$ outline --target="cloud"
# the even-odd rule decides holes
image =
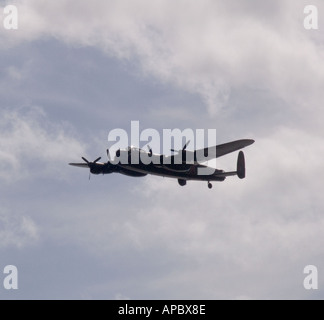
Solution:
[[[46,226],[46,234],[57,243],[74,243],[97,257],[106,257],[105,263],[111,266],[115,261],[117,269],[121,268],[131,274],[123,279],[119,272],[115,270],[120,276],[114,290],[123,290],[123,295],[131,298],[146,297],[152,292],[153,297],[174,299],[181,298],[231,299],[241,297],[262,299],[283,298],[305,298],[306,294],[302,286],[303,268],[308,264],[314,264],[320,268],[324,263],[321,253],[324,242],[322,232],[324,224],[321,181],[324,177],[321,169],[324,152],[320,137],[290,127],[282,127],[268,136],[257,140],[255,144],[245,149],[247,164],[247,177],[244,181],[231,176],[222,183],[214,183],[213,189],[209,190],[204,182],[189,181],[185,187],[180,187],[174,179],[149,176],[139,180],[117,176],[94,177],[93,193],[89,188],[84,189],[86,196],[70,195],[73,205],[57,202],[55,198],[47,202],[47,213],[50,218]],[[119,188],[102,188],[113,179],[123,180],[122,195],[127,202],[118,198]],[[227,157],[219,158],[218,167],[232,169],[236,161]],[[146,283],[137,293],[132,289],[137,277]],[[108,281],[101,284],[102,293],[112,284]]]
[[[15,43],[52,36],[72,46],[93,46],[121,59],[134,60],[140,64],[143,72],[155,76],[160,80],[201,95],[205,102],[211,115],[215,115],[221,108],[227,105],[232,91],[242,87],[248,88],[253,87],[270,93],[292,105],[294,111],[305,112],[310,104],[315,108],[319,108],[318,100],[323,101],[323,94],[319,84],[324,81],[324,68],[321,62],[324,57],[322,36],[315,38],[303,28],[303,10],[305,1],[273,1],[267,5],[249,1],[230,1],[226,2],[206,0],[198,3],[194,1],[156,1],[152,3],[142,0],[130,1],[79,1],[77,7],[72,0],[63,0],[45,4],[38,0],[18,1],[20,30],[14,34],[2,31],[3,43]]]
[[[34,107],[32,108],[22,108],[18,111],[12,111],[5,109],[1,110],[0,131],[0,143],[1,147],[0,154],[0,177],[6,181],[16,182],[18,180],[39,175],[50,176],[53,178],[59,178],[64,176],[63,163],[68,161],[69,154],[72,158],[76,154],[80,154],[85,151],[85,146],[80,143],[74,136],[73,129],[67,123],[55,124],[51,122],[41,108]]]
[[[182,189],[175,180],[150,177],[139,180],[119,176],[95,177],[85,186],[78,180],[73,191],[65,186],[41,199],[27,199],[24,204],[30,211],[47,212],[43,220],[32,220],[29,214],[5,223],[4,239],[12,239],[11,226],[27,239],[37,239],[39,224],[48,241],[57,244],[73,244],[100,257],[100,263],[111,266],[111,275],[115,279],[112,297],[148,297],[152,292],[156,298],[225,298],[246,297],[257,298],[306,297],[302,285],[303,269],[306,264],[324,265],[322,256],[323,240],[322,161],[324,154],[322,143],[323,59],[323,33],[306,32],[302,26],[304,1],[274,1],[267,3],[256,1],[154,1],[79,1],[77,7],[74,1],[65,0],[50,2],[20,0],[17,4],[19,8],[20,29],[12,34],[0,28],[1,50],[14,50],[20,45],[36,40],[54,38],[72,47],[91,46],[121,60],[135,63],[142,75],[153,76],[163,83],[198,94],[204,99],[209,114],[197,111],[194,121],[215,123],[214,114],[231,137],[249,131],[257,143],[245,150],[247,162],[247,179],[242,181],[232,177],[208,190],[204,182],[190,182]],[[85,154],[85,146],[80,143],[74,130],[67,123],[54,123],[39,107],[19,110],[2,109],[0,124],[0,177],[7,182],[27,178],[60,177],[68,171],[67,159]],[[159,109],[153,104],[146,121],[177,117],[176,124],[193,117],[184,106]],[[17,65],[4,68],[7,79],[22,84],[32,65],[27,63],[22,71]],[[218,167],[230,170],[235,166],[236,154],[218,159]],[[100,294],[110,287],[112,280],[102,283],[100,278]],[[18,246],[20,240],[6,240]],[[69,197],[56,200],[65,192]],[[43,93],[47,99],[52,91]]]
[[[0,249],[11,247],[23,248],[27,246],[35,244],[39,238],[39,229],[37,225],[32,218],[26,215],[19,215],[8,212],[2,208],[0,215]]]
[[[124,294],[118,293],[115,295],[115,300],[129,300],[129,297],[122,295]]]
[[[8,75],[10,79],[20,81],[18,80],[22,80],[23,76],[21,70],[20,70],[17,68],[13,66],[8,66],[6,72],[7,70],[7,75]]]
[[[211,191],[201,182],[188,182],[187,186],[182,188],[178,186],[175,180],[149,177],[137,191],[140,201],[146,204],[145,208],[134,205],[135,212],[127,218],[122,233],[129,238],[129,243],[138,251],[148,252],[158,250],[163,261],[164,253],[168,257],[177,256],[177,270],[171,271],[158,280],[152,281],[151,285],[163,292],[168,287],[179,288],[179,291],[173,291],[173,298],[183,297],[228,298],[232,299],[236,296],[248,296],[254,298],[278,298],[281,285],[277,282],[270,282],[270,278],[289,282],[289,290],[282,292],[282,297],[302,297],[304,293],[298,282],[302,280],[303,267],[315,260],[317,265],[324,265],[324,260],[318,255],[324,244],[322,230],[324,225],[321,181],[324,177],[321,171],[324,150],[320,143],[321,138],[288,128],[283,128],[271,136],[257,141],[255,145],[246,150],[248,177],[242,181],[231,177],[221,184],[214,183],[214,187]],[[314,153],[314,145],[319,146]],[[246,280],[239,277],[246,275]]]

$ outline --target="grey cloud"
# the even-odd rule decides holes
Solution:
[[[21,108],[18,112],[5,109],[1,111],[0,129],[1,133],[0,143],[1,147],[0,156],[1,167],[0,174],[2,178],[8,181],[16,181],[23,178],[30,177],[30,168],[38,164],[33,171],[34,175],[39,173],[44,174],[49,173],[54,176],[58,177],[62,171],[60,164],[66,161],[66,156],[71,155],[80,154],[85,151],[85,147],[73,137],[73,129],[66,124],[55,124],[50,123],[42,109],[34,107],[35,108]]]
[[[321,268],[324,264],[322,254],[323,240],[322,161],[324,154],[322,143],[323,60],[322,35],[306,32],[302,26],[304,1],[275,1],[264,3],[253,1],[201,1],[156,2],[136,1],[79,2],[77,7],[73,1],[44,2],[33,0],[21,0],[20,31],[12,36],[0,29],[3,46],[0,53],[7,58],[1,82],[1,95],[6,101],[7,108],[2,110],[0,149],[2,189],[11,212],[22,212],[17,218],[17,225],[22,227],[25,215],[29,226],[36,226],[40,247],[30,249],[31,260],[42,260],[42,266],[34,279],[37,288],[45,288],[41,278],[53,274],[52,289],[44,290],[46,297],[173,298],[310,298],[302,286],[304,265],[312,263]],[[146,127],[184,126],[217,128],[218,143],[239,138],[254,138],[257,142],[245,151],[247,162],[247,179],[242,181],[232,178],[208,191],[204,183],[191,182],[183,189],[173,180],[151,177],[139,180],[117,175],[93,177],[88,182],[87,171],[67,167],[67,154],[70,160],[105,150],[107,130],[112,127],[129,128],[130,121],[141,119]],[[237,154],[217,159],[217,167],[230,170],[234,169]],[[61,281],[57,266],[74,270],[76,275]],[[26,286],[21,296],[39,297],[39,293]],[[34,105],[35,99],[42,109],[21,108],[21,105]],[[24,226],[23,232],[33,239],[33,228]],[[29,257],[21,256],[22,266],[28,270]],[[41,173],[32,165],[36,160],[41,164]],[[14,175],[18,170],[26,179],[19,179]],[[107,58],[96,53],[97,48],[105,53]],[[8,57],[12,55],[17,57],[18,65]],[[201,96],[207,108],[207,112],[197,94]],[[89,270],[98,272],[91,276]]]
[[[190,2],[179,1],[175,4],[164,1],[150,4],[144,1],[118,2],[79,1],[77,7],[73,1],[58,1],[54,3],[44,3],[34,0],[20,3],[21,13],[21,30],[15,35],[11,36],[13,42],[53,36],[71,45],[94,46],[121,59],[133,59],[137,57],[144,71],[154,75],[159,79],[193,92],[199,93],[206,102],[209,112],[213,115],[227,103],[232,90],[243,85],[257,87],[271,92],[279,98],[295,104],[294,109],[300,108],[304,111],[303,101],[310,100],[313,104],[323,98],[322,93],[317,84],[323,82],[324,72],[322,66],[323,50],[302,27],[304,1],[289,1],[273,2],[264,6],[255,2],[245,1],[237,5],[234,1],[224,3],[212,1]],[[145,10],[138,9],[145,6]]]
[[[27,246],[34,245],[39,239],[39,231],[38,227],[31,217],[24,215],[18,215],[11,212],[2,207],[0,215],[0,249],[11,247],[23,248]]]

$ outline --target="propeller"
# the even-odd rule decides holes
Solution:
[[[93,162],[89,162],[86,158],[82,157],[83,160],[90,166],[92,164],[94,164],[98,162],[101,158],[102,157],[99,157],[95,160]]]
[[[182,151],[185,151],[190,142],[190,140],[188,140],[185,144],[182,149]],[[178,152],[178,150],[170,149],[172,153],[173,152]]]
[[[107,149],[106,152],[107,152],[107,156],[109,161],[111,160],[109,149]]]
[[[85,158],[83,157],[81,158],[89,165],[90,162]]]
[[[190,141],[189,139],[188,141],[184,146],[182,150],[183,151],[185,151],[187,146],[189,145]]]
[[[152,154],[152,149],[148,144],[147,147],[149,151],[149,153],[148,153],[151,158]]]
[[[83,160],[87,163],[89,168],[90,168],[89,175],[89,179],[90,181],[91,171],[92,165],[96,164],[101,158],[102,157],[99,157],[95,160],[93,162],[89,162],[86,158],[82,157],[81,156],[82,160]]]

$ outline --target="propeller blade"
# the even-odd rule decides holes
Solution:
[[[149,155],[152,156],[152,150],[150,146],[148,144],[147,147],[149,151]]]
[[[89,162],[86,158],[82,157],[83,160],[88,164],[89,164]]]
[[[107,156],[109,161],[111,160],[110,155],[109,149],[107,149],[106,152],[107,152]]]
[[[188,140],[184,146],[183,145],[182,151],[185,151],[190,142],[190,140]],[[169,150],[172,152],[179,152],[179,150],[171,149]]]
[[[186,150],[186,147],[189,145],[190,141],[189,139],[188,141],[184,146],[182,150],[184,150],[182,151]]]
[[[90,179],[92,170],[94,169],[95,165],[101,158],[102,157],[97,158],[95,161],[91,162],[89,162],[86,158],[82,157],[81,157],[86,163],[90,170],[89,173],[89,181]],[[82,164],[76,164],[72,163],[71,165],[82,166]],[[83,164],[84,166],[86,165],[84,164]]]

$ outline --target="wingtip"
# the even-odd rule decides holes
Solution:
[[[247,145],[250,145],[254,143],[256,141],[252,139],[246,139]]]
[[[69,165],[78,167],[87,168],[88,168],[88,165],[85,163],[69,163]]]

